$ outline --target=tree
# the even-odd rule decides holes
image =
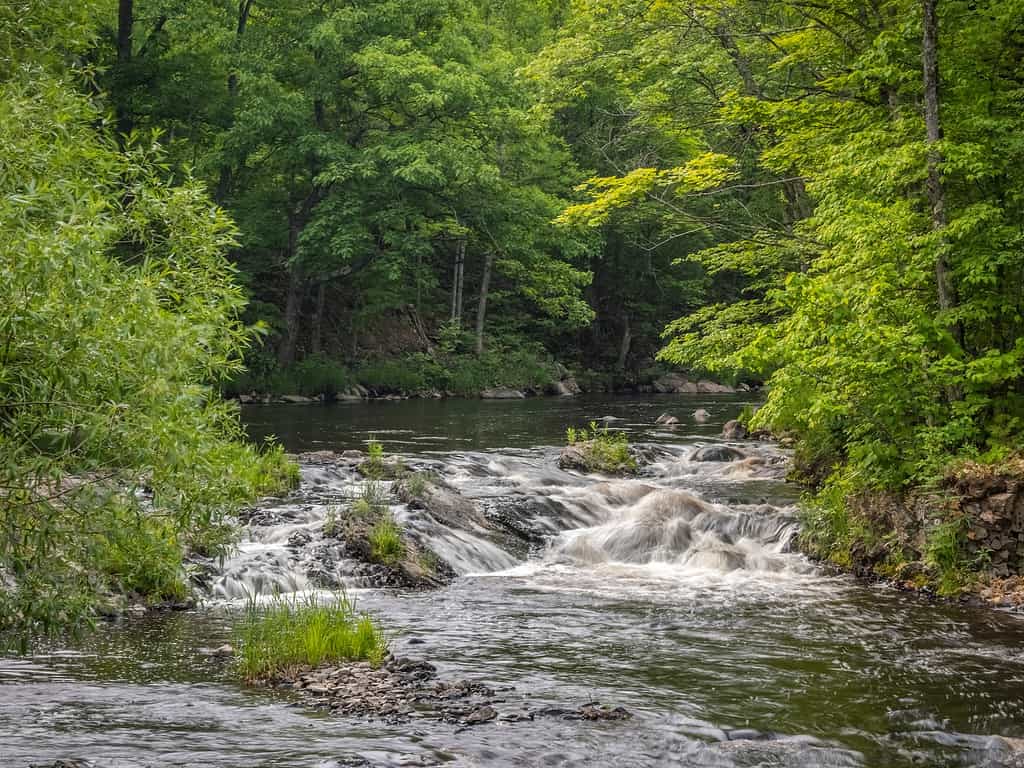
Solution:
[[[234,228],[194,182],[174,186],[161,178],[160,148],[136,135],[121,149],[103,126],[102,114],[61,77],[62,63],[90,40],[82,27],[53,34],[41,56],[4,72],[0,88],[0,150],[4,153],[0,223],[5,235],[0,250],[0,636],[26,638],[31,632],[56,630],[88,621],[100,594],[133,592],[147,599],[181,599],[186,591],[180,568],[186,550],[221,553],[230,540],[229,515],[258,494],[285,487],[295,479],[294,469],[276,449],[263,453],[244,443],[236,410],[221,400],[213,384],[238,371],[251,334],[238,320],[245,302],[224,253],[233,242]],[[43,30],[55,9],[52,4],[33,4],[24,23]],[[0,25],[0,39],[7,43],[10,27]]]

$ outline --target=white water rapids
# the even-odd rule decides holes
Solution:
[[[614,567],[648,568],[662,577],[671,571],[680,576],[741,571],[767,578],[774,574],[808,573],[809,563],[790,549],[799,528],[792,507],[732,498],[756,480],[777,481],[785,471],[785,455],[771,444],[750,443],[735,446],[730,454],[710,456],[732,460],[701,460],[702,444],[659,450],[638,478],[607,478],[560,470],[555,450],[454,453],[442,457],[407,457],[411,470],[435,473],[448,489],[443,509],[413,509],[390,498],[392,515],[414,536],[460,574],[500,573],[514,568],[517,575],[556,566],[595,569]],[[304,465],[302,491],[296,498],[260,509],[252,518],[237,553],[225,563],[211,590],[211,598],[235,600],[254,594],[285,593],[321,588],[357,588],[368,585],[356,563],[332,553],[323,536],[324,523],[349,513],[353,501],[367,486],[349,463]],[[390,483],[378,482],[376,492],[387,498]],[[500,513],[501,521],[487,515],[488,511]]]

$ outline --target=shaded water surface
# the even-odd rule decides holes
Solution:
[[[303,479],[317,491],[276,505],[271,522],[247,531],[238,553],[227,562],[206,606],[194,612],[147,617],[104,626],[82,643],[57,645],[28,659],[0,659],[0,765],[14,767],[78,756],[108,766],[314,766],[375,765],[530,766],[996,766],[1017,764],[1012,748],[1024,737],[1024,620],[1011,615],[941,605],[823,573],[792,550],[794,492],[782,480],[784,454],[772,445],[736,444],[747,458],[737,462],[701,462],[694,456],[747,401],[737,397],[676,396],[664,398],[392,403],[255,408],[245,414],[254,437],[274,432],[292,450],[356,448],[372,435],[416,466],[430,468],[484,509],[529,519],[548,542],[529,551],[509,551],[480,531],[449,530],[396,505],[395,514],[459,562],[462,575],[448,588],[424,594],[360,589],[339,564],[337,577],[391,629],[395,653],[428,658],[445,677],[481,679],[496,686],[514,686],[502,707],[576,706],[591,699],[631,710],[630,720],[593,723],[546,718],[465,729],[425,720],[396,725],[312,714],[280,694],[241,689],[232,680],[229,666],[202,653],[230,638],[239,609],[231,588],[265,580],[309,590],[309,562],[284,543],[298,530],[316,537],[327,510],[354,479],[307,466]],[[557,445],[566,426],[604,417],[658,453],[653,463],[635,480],[586,477],[556,469]],[[684,422],[672,433],[652,424],[666,410]],[[696,426],[688,415],[699,406],[711,411],[714,423]]]

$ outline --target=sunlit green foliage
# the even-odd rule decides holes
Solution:
[[[276,448],[260,451],[245,445],[235,408],[221,401],[213,384],[238,371],[251,334],[238,320],[245,301],[224,253],[234,240],[234,229],[195,183],[170,184],[162,177],[161,152],[149,136],[136,136],[123,152],[102,129],[102,115],[62,77],[45,69],[53,63],[48,57],[5,74],[0,90],[0,300],[0,634],[53,630],[87,621],[98,594],[132,593],[144,601],[184,597],[180,559],[189,550],[218,554],[226,543],[224,530],[231,513],[254,496],[285,487],[297,479],[296,470]]]

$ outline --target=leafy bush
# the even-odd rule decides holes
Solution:
[[[140,143],[123,152],[95,129],[104,118],[90,103],[33,69],[0,84],[0,154],[4,157],[0,203],[0,348],[0,609],[0,633],[24,646],[31,635],[89,623],[99,592],[142,592],[155,599],[179,594],[181,555],[187,545],[223,547],[225,527],[233,512],[259,494],[276,491],[297,481],[297,470],[277,448],[257,449],[246,444],[235,405],[223,402],[214,387],[238,372],[252,333],[238,321],[245,300],[226,252],[234,242],[234,229],[194,182],[172,187],[158,177],[159,152]],[[150,489],[152,501],[143,507],[139,491]]]
[[[295,596],[289,598],[278,596],[267,602],[259,602],[254,598],[250,600],[243,620],[237,629],[234,641],[238,651],[236,662],[240,676],[251,682],[282,675],[298,667],[312,667],[335,662],[364,660],[378,666],[387,654],[387,643],[379,626],[369,615],[356,613],[354,604],[343,595],[336,595],[330,603],[320,603],[312,595],[302,599]]]

